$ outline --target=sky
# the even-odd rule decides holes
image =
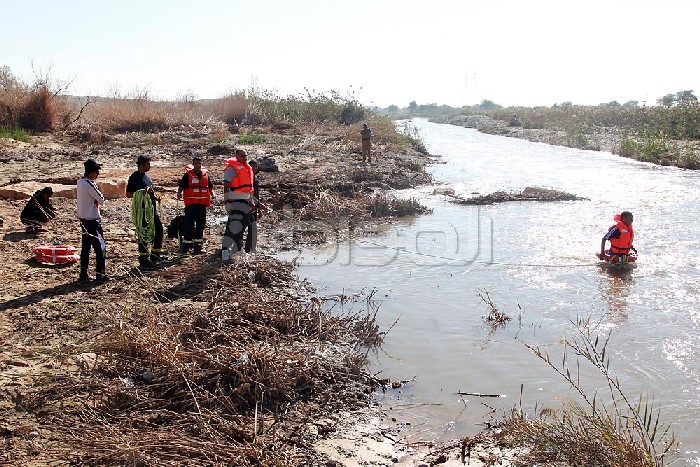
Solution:
[[[29,83],[38,74],[68,86],[69,95],[126,95],[146,92],[155,99],[171,99],[180,97],[213,98],[253,87],[283,95],[337,91],[366,105],[406,107],[410,103],[458,106],[479,104],[484,98],[504,106],[548,106],[564,102],[586,105],[633,100],[651,105],[666,94],[690,90],[700,95],[700,56],[696,53],[698,0],[421,0],[299,0],[293,1],[225,0],[34,0],[28,3],[0,0],[0,66],[8,66],[14,75]]]

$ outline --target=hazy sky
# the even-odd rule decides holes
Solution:
[[[14,74],[29,82],[36,71],[64,81],[72,80],[69,93],[106,95],[147,90],[152,97],[171,98],[191,93],[198,98],[216,98],[234,90],[248,89],[252,84],[284,94],[299,94],[306,88],[318,91],[353,92],[363,104],[406,107],[410,101],[458,106],[475,104],[486,98],[502,105],[548,106],[566,101],[582,104],[635,100],[650,103],[666,94],[689,89],[700,95],[700,55],[696,50],[700,3],[696,0],[528,0],[423,0],[292,1],[240,0],[118,0],[35,0],[28,3],[0,0],[0,65],[8,65]]]

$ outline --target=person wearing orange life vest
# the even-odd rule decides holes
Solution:
[[[599,259],[615,263],[622,262],[631,262],[635,260],[635,256],[629,256],[632,251],[636,256],[637,250],[633,247],[634,235],[634,231],[632,226],[633,220],[632,212],[624,211],[620,214],[614,216],[616,224],[610,227],[608,231],[602,238],[600,252],[596,255]],[[610,241],[610,248],[605,250],[606,241]]]
[[[210,204],[213,197],[213,185],[209,177],[207,169],[202,167],[202,161],[200,157],[193,157],[192,166],[188,165],[185,173],[179,183],[177,194],[177,199],[184,199],[183,241],[181,247],[181,253],[186,254],[193,248],[193,254],[202,254],[204,228],[206,224],[206,211]]]
[[[253,184],[254,176],[253,171],[247,160],[247,152],[242,149],[236,149],[234,158],[225,159],[226,165],[224,172],[224,195],[225,207],[228,214],[228,218],[222,241],[221,260],[228,261],[232,255],[240,252],[244,248],[243,239],[244,231],[249,222],[249,218],[253,207]]]

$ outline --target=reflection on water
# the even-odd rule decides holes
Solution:
[[[627,318],[628,301],[631,291],[634,286],[634,280],[633,269],[612,268],[608,267],[600,267],[605,274],[601,274],[599,279],[601,298],[608,306],[609,318],[611,322],[618,324],[622,320]]]
[[[396,224],[383,234],[301,252],[299,272],[329,294],[374,288],[382,304],[377,318],[382,330],[391,329],[371,368],[382,377],[413,382],[385,394],[397,419],[411,421],[410,439],[473,435],[488,421],[521,402],[526,411],[542,405],[558,407],[563,399],[576,400],[571,388],[524,347],[523,342],[547,348],[554,359],[563,350],[556,344],[573,332],[576,319],[588,317],[611,335],[608,345],[612,369],[631,398],[649,391],[666,421],[671,422],[687,451],[700,451],[700,312],[699,229],[700,205],[697,200],[700,173],[638,163],[605,153],[582,151],[481,134],[467,129],[415,121],[431,152],[442,155],[444,163],[431,168],[439,184],[452,186],[461,196],[505,190],[519,191],[528,186],[551,188],[587,197],[589,201],[545,203],[520,202],[488,206],[461,206],[433,193],[433,186],[409,190],[402,195],[416,197],[433,209],[433,214]],[[601,269],[594,255],[616,212],[633,211],[639,261],[636,270],[618,272]],[[489,311],[478,292],[486,290],[498,309],[512,318],[505,326],[494,331],[484,320]],[[582,365],[582,382],[592,391],[606,388],[595,370]],[[501,394],[507,396],[486,400],[459,393]],[[693,463],[698,454],[686,453],[681,463]]]

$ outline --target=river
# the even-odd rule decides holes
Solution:
[[[412,120],[431,154],[440,155],[440,163],[430,166],[437,186],[452,187],[458,195],[487,194],[500,190],[519,191],[532,185],[576,194],[589,200],[566,202],[514,202],[483,206],[455,205],[428,186],[399,193],[402,197],[414,197],[433,209],[432,214],[396,224],[380,235],[302,251],[298,259],[298,275],[312,281],[323,295],[374,291],[373,298],[379,307],[377,319],[386,336],[380,351],[373,355],[371,370],[392,381],[411,380],[404,386],[380,395],[393,416],[404,423],[406,440],[455,438],[474,434],[515,406],[530,412],[545,406],[559,409],[565,400],[579,401],[569,385],[523,344],[540,345],[558,366],[565,356],[560,341],[576,335],[575,321],[588,318],[602,335],[610,334],[607,350],[611,369],[627,396],[636,401],[641,393],[649,395],[665,423],[670,423],[681,443],[680,464],[700,465],[700,287],[699,193],[700,173],[632,161],[609,153],[578,150],[479,133],[475,130]],[[632,210],[639,259],[637,268],[621,275],[600,268],[594,255],[616,212]],[[588,393],[610,394],[596,370],[569,352],[568,358],[572,373],[580,363],[581,384]],[[484,320],[490,310],[487,301],[511,318],[504,326],[494,328]],[[498,398],[457,395],[461,392],[502,395]]]

